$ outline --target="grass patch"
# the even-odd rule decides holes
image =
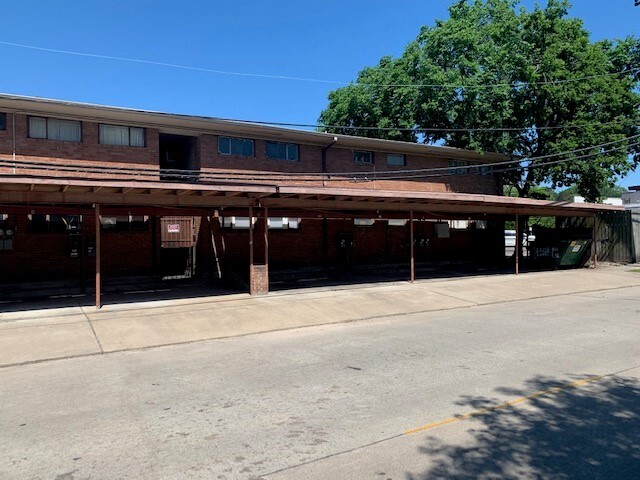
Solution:
[[[640,268],[637,268],[629,270],[630,272],[639,273],[640,273]]]

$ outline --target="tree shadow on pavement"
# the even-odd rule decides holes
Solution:
[[[640,479],[640,381],[628,377],[612,376],[575,388],[568,388],[555,393],[539,396],[513,406],[474,416],[469,426],[470,441],[459,445],[444,444],[432,435],[419,450],[429,457],[429,469],[419,475],[407,475],[408,480],[421,480],[438,478],[457,479],[496,478],[611,479]],[[565,383],[551,378],[538,377],[528,381],[523,390],[499,389],[498,393],[509,396],[524,397],[534,392],[547,390]],[[466,410],[479,410],[492,407],[499,403],[494,399],[465,397],[459,403]]]

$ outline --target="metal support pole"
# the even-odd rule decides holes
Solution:
[[[521,241],[519,229],[519,216],[520,215],[516,214],[515,219],[515,229],[516,233],[515,250],[515,274],[518,275],[519,273],[520,247]]]
[[[250,294],[253,295],[253,271],[254,257],[254,253],[253,242],[254,244],[253,235],[253,207],[250,206],[249,209],[249,270],[249,274]]]
[[[95,203],[95,236],[96,240],[95,251],[95,258],[96,262],[95,269],[95,282],[96,308],[101,309],[101,234],[100,211],[100,205]]]
[[[264,264],[268,271],[268,259],[269,255],[268,242],[268,209],[266,206],[264,209]]]
[[[414,232],[413,215],[413,211],[410,211],[410,218],[409,223],[410,221],[410,280],[413,284],[415,280],[415,267],[414,244]]]
[[[594,213],[593,220],[593,253],[594,269],[598,269],[598,248],[597,225],[597,217]]]

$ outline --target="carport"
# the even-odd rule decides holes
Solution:
[[[415,282],[415,222],[436,217],[466,220],[511,219],[518,223],[521,216],[594,217],[597,212],[622,209],[613,206],[579,203],[555,202],[499,196],[453,193],[376,190],[368,188],[345,188],[225,183],[209,184],[188,184],[139,180],[125,181],[23,177],[5,176],[0,180],[0,207],[4,213],[24,213],[38,209],[53,212],[91,215],[95,221],[95,305],[100,309],[103,263],[100,218],[106,215],[167,215],[204,216],[210,218],[239,215],[255,220],[256,228],[249,228],[246,250],[249,261],[249,277],[250,293],[254,295],[265,294],[269,289],[269,235],[268,220],[270,216],[295,217],[316,217],[408,219],[409,236],[407,262],[409,269],[408,281]],[[516,253],[514,273],[518,274],[520,262]],[[597,252],[594,247],[593,260],[597,266]]]

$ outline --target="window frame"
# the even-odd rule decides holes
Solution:
[[[282,142],[267,140],[265,143],[265,157],[269,159],[281,160],[291,162],[300,162],[300,148],[299,144],[286,142]],[[269,144],[285,146],[285,157],[273,156],[268,154],[268,148]],[[289,147],[295,147],[295,153],[296,151],[295,159],[289,159]]]
[[[467,175],[470,173],[470,169],[469,162],[464,160],[449,160],[448,165],[448,173],[455,175]]]
[[[98,143],[101,145],[113,146],[122,147],[145,148],[147,147],[147,141],[146,128],[142,127],[122,125],[112,124],[100,123],[98,127]],[[102,127],[110,127],[127,128],[129,133],[128,134],[128,144],[124,145],[108,143],[104,143],[102,137]],[[131,145],[131,129],[142,130],[142,135],[143,145]]]
[[[233,156],[250,157],[255,157],[255,140],[249,138],[243,137],[236,137],[225,135],[218,135],[217,148],[218,154],[223,155]],[[237,153],[233,152],[232,144],[233,140],[247,141],[251,143],[252,150],[251,154]],[[220,145],[222,139],[229,139],[229,152],[225,152],[221,151]]]
[[[354,150],[353,153],[353,159],[354,163],[365,165],[373,165],[374,163],[374,151]],[[358,156],[365,154],[366,154],[370,156],[370,161],[364,161],[358,160]]]
[[[27,118],[27,134],[28,138],[33,139],[55,141],[59,141],[75,143],[83,143],[83,122],[79,120],[73,120],[54,117],[47,117],[36,115],[29,115]],[[49,137],[49,133],[50,129],[49,124],[50,121],[55,121],[71,123],[75,123],[79,125],[79,140],[54,139]],[[45,137],[36,137],[32,135],[31,120],[36,118],[45,120]]]
[[[406,166],[406,154],[391,153],[387,153],[387,166],[396,167],[402,167]],[[389,157],[399,157],[403,160],[401,164],[393,164],[389,163]]]
[[[0,131],[6,131],[7,129],[7,116],[6,112],[0,112]]]

